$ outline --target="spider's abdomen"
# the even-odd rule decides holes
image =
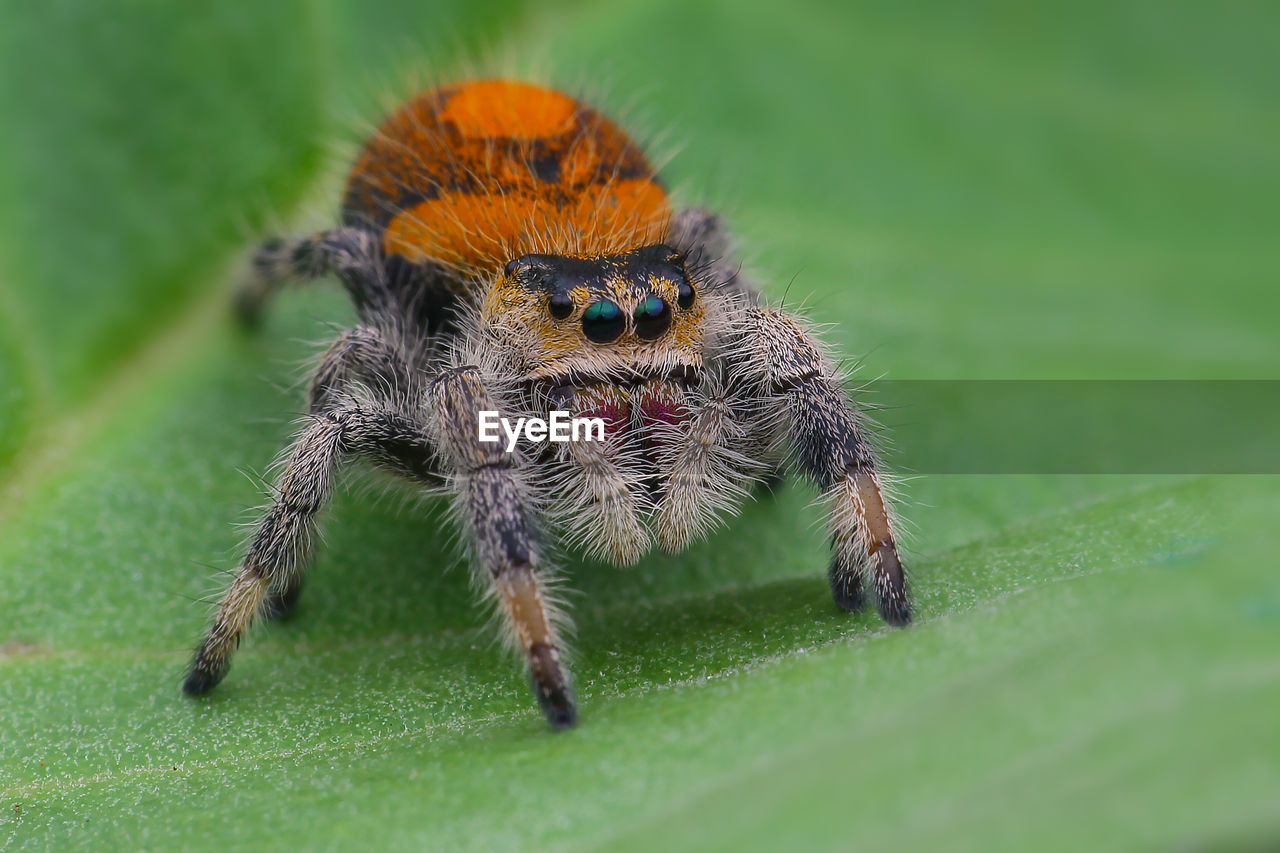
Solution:
[[[446,85],[418,95],[389,117],[368,141],[348,179],[343,209],[343,223],[380,233],[385,254],[416,264],[435,260],[463,274],[496,272],[510,259],[533,252],[610,252],[657,242],[663,237],[670,215],[667,197],[644,153],[615,124],[591,108],[559,92],[518,81],[488,80]]]

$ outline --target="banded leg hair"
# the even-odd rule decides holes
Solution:
[[[274,295],[289,285],[310,282],[331,273],[337,274],[363,316],[376,314],[395,319],[395,304],[380,257],[377,236],[360,229],[344,227],[328,229],[306,237],[274,238],[261,243],[250,261],[250,272],[236,296],[235,307],[237,315],[247,325],[257,325],[267,304]]]
[[[457,512],[471,549],[478,580],[496,593],[512,639],[525,656],[535,693],[552,726],[565,729],[576,723],[577,711],[569,675],[561,660],[562,646],[557,625],[561,618],[546,590],[548,579],[532,507],[534,490],[517,454],[507,454],[499,444],[479,441],[479,411],[503,411],[476,366],[462,366],[440,373],[431,388],[435,439],[449,471]]]
[[[799,470],[825,492],[828,503],[828,525],[834,542],[829,577],[834,600],[848,610],[859,610],[864,604],[863,581],[872,583],[881,616],[891,625],[905,625],[912,620],[904,567],[898,551],[892,511],[884,496],[877,461],[858,413],[844,389],[839,377],[815,341],[796,319],[776,309],[757,307],[746,310],[742,340],[751,350],[734,359],[739,365],[738,378],[760,398],[772,415],[781,419],[778,427],[792,448]]]
[[[183,688],[191,696],[206,693],[220,682],[228,670],[231,657],[256,615],[264,609],[269,592],[277,590],[277,609],[296,600],[315,530],[316,516],[330,498],[335,472],[345,455],[362,452],[378,458],[388,453],[403,453],[415,434],[421,436],[418,453],[429,459],[430,448],[423,428],[416,427],[400,414],[349,404],[313,415],[292,446],[270,506],[256,530],[236,578],[222,600],[210,630],[196,652]]]
[[[480,572],[498,597],[512,635],[524,652],[539,701],[553,726],[564,728],[576,722],[576,710],[571,685],[561,659],[555,611],[546,598],[540,547],[529,509],[531,492],[512,459],[497,446],[478,442],[477,412],[496,408],[475,367],[441,373],[429,390],[433,424],[423,424],[404,411],[379,410],[349,402],[315,416],[293,445],[271,505],[259,526],[240,569],[192,663],[184,688],[192,696],[210,691],[223,677],[243,634],[264,605],[271,589],[283,590],[281,597],[296,599],[317,514],[330,496],[335,471],[345,455],[358,453],[413,479],[438,485],[432,462],[435,447],[454,473],[450,480],[457,495],[457,506]],[[358,374],[369,365],[323,365],[318,375]],[[351,349],[339,342],[330,352],[350,357]],[[342,340],[371,334],[368,328],[356,328]],[[344,398],[332,390],[317,399]]]
[[[314,417],[338,410],[355,399],[355,395],[375,395],[379,405],[381,431],[376,440],[365,441],[360,449],[371,461],[392,472],[425,485],[439,485],[442,481],[429,447],[424,438],[426,428],[409,414],[419,409],[423,394],[408,356],[391,337],[371,326],[363,325],[349,330],[330,346],[316,369],[309,388],[309,411]],[[269,590],[265,613],[270,618],[285,617],[296,607],[303,583],[304,571],[298,570],[281,579]]]
[[[413,410],[396,395],[409,393],[408,378],[412,374],[391,342],[374,327],[360,326],[347,332],[329,349],[318,368],[310,390],[310,420],[293,443],[275,489],[273,501],[255,532],[238,574],[223,599],[212,626],[195,655],[183,689],[194,696],[211,690],[225,676],[233,652],[260,609],[271,615],[284,615],[295,605],[300,592],[316,517],[332,493],[333,477],[342,459],[351,452],[363,453],[378,463],[431,483],[432,459],[426,428],[404,412]],[[360,406],[349,392],[356,384],[379,391],[386,405]]]

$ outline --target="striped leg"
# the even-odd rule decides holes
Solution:
[[[351,392],[357,388],[374,389],[388,408],[383,417],[388,427],[380,442],[374,442],[361,449],[384,468],[425,485],[438,486],[440,481],[430,449],[421,441],[425,429],[406,415],[393,415],[390,411],[413,412],[421,394],[407,355],[394,338],[373,326],[363,325],[347,331],[329,348],[316,370],[309,388],[309,411],[318,414],[337,409],[351,401]],[[264,612],[271,618],[284,618],[297,606],[303,583],[303,571],[294,571],[271,586]]]
[[[525,656],[537,698],[553,727],[564,729],[576,723],[577,711],[569,676],[562,662],[555,605],[548,597],[548,572],[544,566],[531,503],[532,490],[516,455],[506,453],[501,444],[479,441],[479,412],[501,410],[477,368],[468,366],[442,372],[431,389],[435,434],[456,495],[456,509],[473,553],[475,569],[497,596],[509,630],[509,637]]]
[[[246,325],[258,325],[266,305],[274,295],[288,285],[310,282],[331,273],[337,274],[358,308],[366,316],[376,313],[394,317],[394,304],[376,237],[365,231],[353,228],[333,228],[306,237],[272,238],[261,244],[251,259],[250,272],[237,294],[235,304],[237,314]]]
[[[779,416],[801,471],[825,491],[829,504],[828,525],[833,538],[833,558],[829,574],[834,599],[851,611],[863,605],[863,581],[872,582],[881,616],[892,625],[905,625],[912,619],[904,567],[899,555],[892,511],[883,493],[878,465],[859,416],[837,376],[809,334],[791,317],[775,309],[755,308],[747,310],[745,342],[749,349],[743,378],[751,383]]]
[[[425,431],[414,427],[399,416],[350,406],[314,416],[293,445],[275,491],[274,500],[259,525],[237,575],[219,607],[213,625],[196,652],[183,688],[191,696],[206,693],[221,681],[228,669],[231,657],[254,618],[262,611],[271,589],[292,590],[296,594],[314,533],[316,516],[330,498],[335,471],[343,457],[350,451],[372,451],[390,445],[401,449],[414,433],[425,437]],[[430,452],[424,437],[419,440],[419,453]]]

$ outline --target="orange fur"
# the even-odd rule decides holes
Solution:
[[[383,234],[383,250],[416,263],[430,259],[469,274],[493,274],[511,258],[537,251],[607,253],[663,241],[672,215],[667,196],[646,156],[618,126],[593,109],[551,89],[517,81],[487,80],[441,86],[415,97],[388,118],[366,144],[348,179],[344,207],[345,221]]]

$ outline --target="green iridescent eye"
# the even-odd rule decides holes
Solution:
[[[671,320],[671,311],[666,301],[655,295],[650,295],[638,305],[635,311],[634,318],[636,333],[641,339],[652,340],[660,336],[669,328]]]
[[[589,306],[582,315],[582,322],[584,333],[589,340],[600,343],[610,342],[618,337],[625,328],[626,322],[622,311],[618,305],[608,300],[600,300]]]

